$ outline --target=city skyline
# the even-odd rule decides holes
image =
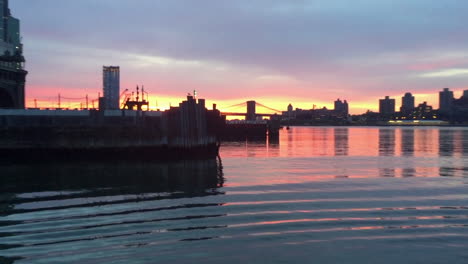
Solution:
[[[101,65],[118,65],[122,68],[121,87],[130,89],[142,83],[150,94],[150,102],[158,101],[160,108],[166,108],[169,103],[175,104],[189,92],[195,90],[209,102],[215,102],[221,107],[252,99],[258,100],[277,109],[285,109],[290,102],[296,107],[308,109],[314,105],[332,107],[337,98],[349,100],[351,114],[364,113],[367,109],[378,111],[378,100],[387,94],[398,101],[405,92],[412,92],[417,104],[424,101],[438,109],[438,92],[448,86],[457,98],[468,88],[468,57],[464,46],[466,35],[457,33],[463,26],[464,11],[468,4],[452,1],[441,3],[435,1],[393,2],[391,12],[388,3],[377,3],[369,1],[336,4],[318,1],[308,2],[283,3],[276,1],[259,1],[255,3],[219,1],[209,1],[201,3],[176,1],[167,2],[141,1],[137,7],[123,1],[84,1],[68,3],[52,0],[37,2],[17,0],[9,4],[13,14],[21,20],[22,33],[28,74],[26,93],[27,105],[31,107],[33,99],[54,101],[40,96],[55,98],[57,93],[72,97],[96,94],[102,91]],[[133,13],[131,23],[122,18]]]

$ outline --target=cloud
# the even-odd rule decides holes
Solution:
[[[419,76],[423,78],[443,78],[452,77],[463,76],[468,77],[468,69],[447,69],[439,71],[438,71],[421,74]]]
[[[64,87],[73,80],[73,88],[84,86],[100,88],[100,65],[119,64],[125,72],[125,85],[142,82],[155,84],[161,93],[185,94],[187,90],[197,89],[214,98],[247,97],[261,97],[267,91],[271,96],[304,98],[308,100],[331,101],[339,97],[357,101],[377,97],[387,93],[396,94],[408,91],[421,92],[446,86],[463,87],[468,81],[463,74],[452,70],[468,68],[467,44],[468,36],[465,32],[468,1],[402,0],[386,1],[364,0],[300,0],[294,1],[272,0],[209,0],[199,1],[177,0],[98,0],[65,1],[61,0],[16,0],[10,4],[13,14],[21,20],[29,75],[28,84],[41,87],[50,82],[53,87]],[[78,72],[80,79],[75,81]]]

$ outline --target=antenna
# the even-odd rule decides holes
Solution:
[[[137,90],[136,94],[137,92],[136,100],[138,103],[139,99],[139,88],[137,84],[136,92]]]

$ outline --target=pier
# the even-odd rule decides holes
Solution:
[[[52,161],[63,160],[68,161],[91,160],[172,160],[192,158],[212,158],[218,156],[220,129],[225,122],[218,109],[207,110],[203,99],[196,100],[189,95],[186,101],[181,102],[178,107],[174,107],[166,111],[96,110],[84,110],[80,111],[66,110],[0,110],[0,160],[8,162]]]

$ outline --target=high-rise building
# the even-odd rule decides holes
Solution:
[[[400,112],[406,114],[410,113],[414,110],[415,106],[415,98],[411,93],[407,92],[402,98],[402,103],[400,108]]]
[[[379,110],[380,114],[387,115],[394,114],[395,112],[395,99],[390,99],[387,95],[384,99],[380,99],[379,102]]]
[[[450,112],[452,109],[454,98],[454,96],[453,91],[450,91],[449,88],[444,88],[443,91],[439,92],[439,110],[442,112]]]
[[[104,97],[103,102],[104,109],[108,109],[112,110],[119,109],[120,107],[120,67],[118,66],[103,66],[103,93]]]
[[[342,101],[339,99],[337,99],[334,103],[334,109],[335,113],[336,113],[343,116],[348,116],[349,112],[349,108],[348,104],[346,100]]]
[[[22,55],[22,47],[20,33],[20,21],[12,16],[9,7],[9,0],[0,0],[0,13],[2,17],[0,20],[0,55],[4,55],[6,52],[10,55],[16,55],[14,54]]]
[[[9,7],[9,0],[0,0],[0,108],[24,108],[25,105],[24,90],[27,72],[24,69],[25,60],[22,54],[22,46],[20,34],[20,21],[12,16]]]
[[[463,93],[462,97],[468,99],[468,90],[464,90]]]

